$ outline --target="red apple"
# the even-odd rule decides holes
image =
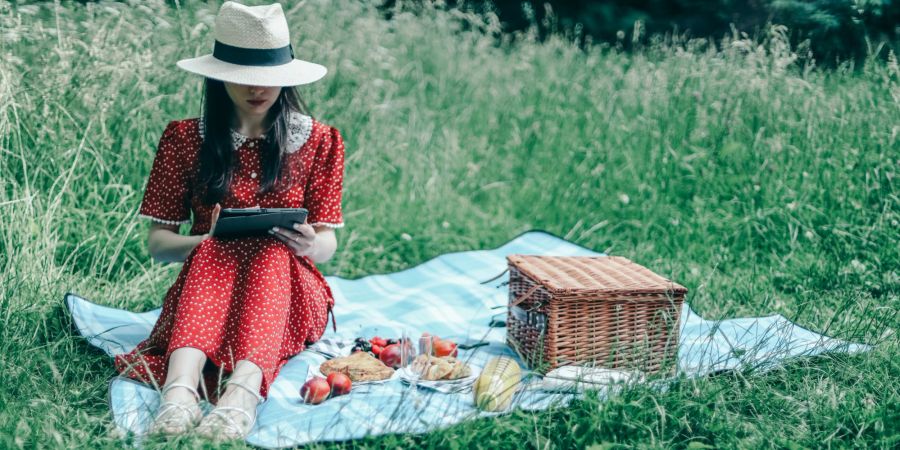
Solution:
[[[386,346],[381,352],[380,355],[380,360],[386,365],[395,369],[399,367],[401,363],[401,348],[399,344],[394,344]]]
[[[339,372],[334,372],[327,376],[327,382],[330,386],[332,396],[336,396],[348,394],[351,391],[352,385],[351,379],[346,374]]]
[[[441,340],[434,343],[434,354],[439,357],[448,356],[456,357],[458,353],[457,345],[453,342],[449,340]]]
[[[326,379],[321,377],[314,377],[306,382],[302,387],[300,391],[300,394],[304,401],[311,404],[319,404],[329,397],[331,388]]]

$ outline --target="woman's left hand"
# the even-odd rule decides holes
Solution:
[[[316,230],[304,220],[302,224],[294,222],[294,230],[286,229],[279,227],[274,227],[269,233],[286,244],[296,256],[310,256],[314,253],[316,245]]]

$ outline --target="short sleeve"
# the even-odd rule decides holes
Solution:
[[[147,218],[157,222],[172,224],[182,224],[190,222],[190,207],[189,180],[187,168],[183,156],[186,152],[181,147],[183,140],[179,139],[178,132],[178,121],[172,121],[167,126],[159,142],[138,215],[143,218]]]
[[[310,225],[337,228],[344,226],[341,206],[344,169],[344,146],[342,138],[338,130],[330,126],[317,148],[311,168],[304,196],[304,206],[309,212],[307,221]]]

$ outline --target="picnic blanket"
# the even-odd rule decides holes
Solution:
[[[505,328],[490,326],[492,319],[504,320],[508,298],[508,274],[492,280],[507,268],[506,255],[514,253],[544,255],[603,255],[542,231],[528,231],[497,248],[444,254],[404,271],[353,279],[326,277],[336,299],[337,334],[330,329],[323,338],[322,345],[344,342],[358,336],[398,337],[402,332],[418,337],[423,331],[459,342],[487,341],[488,345],[459,353],[477,368],[493,355],[517,356],[505,343]],[[265,448],[281,448],[313,442],[346,440],[388,433],[421,433],[491,414],[475,409],[471,392],[441,392],[408,385],[397,378],[381,384],[355,386],[349,395],[332,398],[319,405],[304,404],[298,392],[303,384],[326,358],[314,346],[292,358],[282,369],[270,390],[268,400],[259,406],[257,423],[246,442]],[[830,338],[798,326],[780,315],[712,321],[701,319],[685,302],[680,319],[680,336],[677,373],[691,377],[734,368],[769,369],[792,357],[830,352],[860,352],[870,347]],[[138,313],[102,306],[70,292],[64,297],[75,327],[88,342],[110,355],[127,352],[148,336],[160,310]],[[133,433],[138,443],[158,404],[158,393],[151,387],[123,377],[115,377],[109,383],[109,402],[115,424],[122,433]],[[534,410],[563,405],[582,394],[542,391],[534,378],[516,396],[512,407]]]

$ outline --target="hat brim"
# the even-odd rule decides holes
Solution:
[[[175,64],[180,68],[189,72],[210,78],[238,84],[260,86],[293,86],[311,83],[323,78],[327,72],[327,68],[319,64],[297,59],[286,64],[274,66],[250,66],[234,64],[222,61],[209,54],[199,57],[180,60]]]

